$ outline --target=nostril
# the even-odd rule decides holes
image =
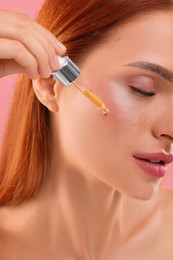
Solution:
[[[162,134],[161,137],[163,137],[167,139],[172,142],[173,142],[173,133],[172,135],[170,134]]]

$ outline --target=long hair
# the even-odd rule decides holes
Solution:
[[[51,160],[51,149],[50,145],[51,131],[49,113],[48,109],[39,102],[34,93],[32,86],[32,81],[25,75],[21,75],[18,80],[15,90],[10,112],[6,127],[1,151],[0,166],[0,205],[15,205],[32,198],[37,194],[41,186],[48,176],[49,163]],[[111,30],[120,26],[129,21],[145,14],[159,10],[165,10],[173,7],[173,0],[102,0],[46,0],[38,14],[37,21],[55,35],[67,48],[67,54],[77,63],[93,48],[102,41],[106,39],[106,37]]]

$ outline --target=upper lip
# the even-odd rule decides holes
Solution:
[[[138,159],[154,160],[156,160],[160,161],[165,164],[169,164],[173,162],[173,154],[169,153],[170,154],[162,153],[152,153],[148,154],[135,154],[134,157]]]

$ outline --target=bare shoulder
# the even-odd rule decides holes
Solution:
[[[4,259],[5,254],[4,256],[5,250],[4,252],[5,247],[6,233],[4,230],[3,220],[4,218],[3,212],[0,207],[0,259]]]
[[[14,258],[13,251],[14,253],[14,248],[16,241],[15,233],[11,232],[11,227],[13,223],[9,225],[8,216],[8,215],[6,212],[6,207],[0,207],[0,260],[3,259],[1,260],[5,259],[4,260],[8,259],[9,260],[16,259],[18,258]],[[13,216],[11,218],[13,221]]]

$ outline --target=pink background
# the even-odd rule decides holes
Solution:
[[[0,80],[0,138],[1,140],[4,125],[9,106],[9,104],[16,77],[16,76],[12,75],[14,76],[8,76],[1,79]],[[28,15],[33,18],[35,17],[42,4],[45,0],[31,0],[27,1],[19,0],[0,0],[0,9],[5,9],[17,11],[26,13]],[[167,175],[163,180],[162,185],[165,187],[173,189],[173,165],[172,168],[171,166]]]
[[[3,78],[0,79],[0,140],[1,140],[6,117],[8,111],[10,100],[16,77],[16,75],[11,75],[13,76],[7,76]],[[27,1],[19,0],[0,0],[0,9],[6,9],[14,11],[22,12],[28,15],[34,19],[43,2],[43,0],[31,0]]]

